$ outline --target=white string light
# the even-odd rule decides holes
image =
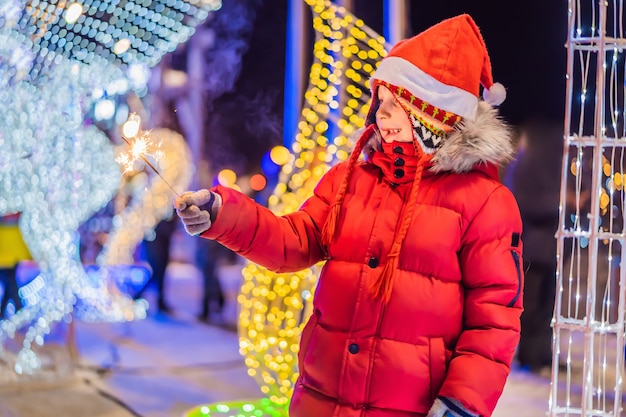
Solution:
[[[31,76],[36,77],[43,71],[58,57],[62,57],[88,63],[95,63],[103,60],[118,64],[128,64],[140,62],[152,67],[159,62],[163,55],[174,50],[178,44],[186,42],[195,31],[195,27],[206,19],[209,13],[221,7],[221,0],[137,0],[129,1],[79,0],[73,3],[57,0],[28,0],[19,14],[18,25],[23,33],[33,40],[33,51],[37,56],[33,64]]]
[[[624,332],[626,301],[623,290],[626,286],[626,271],[617,264],[626,257],[626,225],[624,219],[626,196],[623,182],[625,157],[624,113],[620,111],[625,105],[623,81],[626,67],[622,46],[624,42],[622,26],[622,1],[571,0],[569,4],[568,52],[567,97],[577,97],[566,103],[565,138],[560,206],[560,226],[557,233],[558,291],[553,322],[554,328],[552,378],[549,416],[589,415],[606,417],[621,415],[622,373],[624,362]]]
[[[78,253],[78,236],[76,231],[81,223],[111,199],[118,187],[120,180],[120,170],[114,160],[113,146],[105,135],[95,127],[83,125],[83,116],[89,107],[91,91],[94,85],[105,85],[122,75],[119,70],[97,71],[85,64],[61,62],[37,85],[23,83],[11,84],[6,75],[0,82],[0,97],[5,115],[0,121],[0,153],[3,157],[0,163],[0,213],[21,212],[20,227],[23,237],[41,271],[37,284],[24,290],[29,291],[25,307],[6,320],[0,322],[0,349],[5,339],[14,337],[16,329],[26,328],[22,350],[14,358],[6,351],[0,352],[5,363],[12,364],[17,375],[34,373],[42,363],[32,350],[33,344],[41,344],[53,324],[60,321],[71,312],[77,298],[92,309],[100,311],[101,318],[120,320],[142,314],[130,299],[110,298],[103,282],[101,287],[95,288],[84,271]],[[0,36],[0,45],[8,40]]]
[[[156,1],[149,4],[119,3],[123,8],[104,2],[87,0],[79,6],[68,4],[68,10],[63,14],[65,3],[34,0],[24,4],[18,0],[0,0],[0,101],[3,107],[3,116],[0,120],[0,214],[21,212],[20,229],[41,274],[21,289],[26,306],[0,324],[0,383],[13,380],[24,374],[42,373],[42,361],[34,349],[36,345],[42,345],[54,326],[74,313],[82,319],[92,320],[121,321],[145,317],[146,303],[137,303],[114,288],[106,277],[95,280],[86,273],[80,260],[78,226],[105,205],[117,191],[121,178],[120,168],[115,161],[115,150],[109,139],[84,118],[96,100],[111,95],[124,94],[131,88],[143,88],[135,75],[130,83],[118,63],[133,63],[128,67],[137,76],[137,64],[153,65],[179,42],[186,40],[197,24],[220,3],[216,1]],[[19,352],[8,352],[6,342],[19,334],[24,338]],[[116,56],[111,55],[113,46],[126,38],[131,43]],[[175,179],[183,186],[191,167],[176,171]],[[109,251],[104,258],[109,266],[121,259],[110,255],[121,251]],[[172,152],[174,158],[182,155],[180,139],[171,137],[180,149]],[[145,39],[138,41],[139,27],[124,20],[132,18],[139,26]],[[168,206],[151,199],[152,204],[160,210]],[[121,235],[119,227],[112,237]]]

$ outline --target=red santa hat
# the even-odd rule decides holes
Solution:
[[[495,106],[500,104],[506,99],[506,91],[501,84],[493,82],[491,64],[484,41],[476,24],[469,15],[464,14],[443,21],[417,35],[397,43],[382,61],[370,80],[373,90],[379,82],[399,87],[396,93],[411,101],[413,105],[440,121],[453,126],[458,120],[457,116],[474,121],[477,110],[480,85],[484,88],[483,97],[488,103]]]

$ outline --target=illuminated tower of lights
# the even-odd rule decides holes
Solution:
[[[557,234],[558,255],[557,292],[554,317],[553,364],[549,416],[619,416],[622,412],[622,376],[624,361],[624,332],[626,305],[626,276],[625,261],[626,225],[624,221],[626,160],[624,150],[626,143],[626,101],[624,78],[626,70],[623,5],[622,1],[570,0],[568,4],[567,79],[563,166],[560,202],[560,225]]]
[[[315,39],[309,85],[305,94],[305,101],[298,126],[298,132],[291,148],[291,161],[283,166],[279,183],[269,201],[269,209],[280,215],[296,211],[313,192],[314,187],[331,166],[347,159],[353,147],[356,131],[363,126],[370,101],[369,78],[385,51],[384,39],[343,8],[323,0],[304,0],[312,8]],[[301,331],[312,310],[311,304],[319,270],[314,267],[295,273],[277,274],[249,262],[243,269],[244,280],[238,300],[240,311],[239,327],[240,353],[244,356],[249,375],[257,381],[266,398],[256,402],[221,403],[196,407],[187,413],[187,417],[210,415],[226,415],[259,416],[263,415],[286,416],[289,399],[298,375],[297,358]],[[330,134],[331,124],[335,126],[332,138]]]

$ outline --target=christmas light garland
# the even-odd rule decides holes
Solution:
[[[270,208],[279,215],[290,213],[298,209],[306,199],[312,195],[315,186],[330,167],[336,163],[347,159],[354,144],[353,139],[357,129],[364,126],[370,100],[368,79],[385,53],[384,39],[343,8],[322,0],[306,0],[313,10],[313,25],[316,35],[313,52],[314,59],[310,73],[310,83],[305,94],[305,104],[301,114],[298,133],[292,146],[290,161],[282,167],[279,183],[269,201]],[[295,273],[278,274],[249,262],[243,269],[244,282],[238,300],[240,308],[239,333],[239,345],[250,375],[257,381],[262,392],[267,398],[257,402],[211,404],[197,407],[187,413],[187,417],[227,415],[250,416],[286,416],[289,400],[298,376],[297,356],[301,331],[312,310],[312,298],[318,275],[318,266]]]

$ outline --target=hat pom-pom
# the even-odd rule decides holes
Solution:
[[[495,83],[488,89],[484,88],[483,93],[483,97],[486,102],[493,106],[497,106],[501,104],[505,101],[506,97],[506,90],[504,86],[500,83]]]

